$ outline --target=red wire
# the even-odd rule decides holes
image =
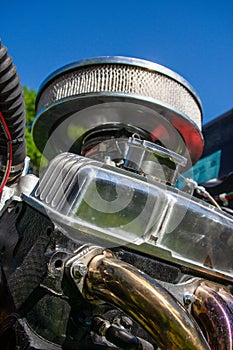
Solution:
[[[229,194],[225,194],[224,199],[219,197],[221,196],[220,195],[212,197],[217,201],[220,202],[224,202],[225,198],[226,200],[230,200],[233,199],[233,194],[231,193]]]
[[[10,174],[12,162],[12,142],[11,144],[12,139],[11,135],[5,120],[1,112],[0,111],[0,116],[1,122],[4,128],[4,130],[7,136],[9,143],[9,160],[7,169],[5,174],[5,178],[2,184],[1,183],[0,192],[1,193],[7,182]]]
[[[233,194],[232,194],[228,196],[225,197],[229,200],[232,199],[233,199]]]

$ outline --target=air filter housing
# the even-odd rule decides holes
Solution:
[[[49,159],[62,152],[71,150],[76,153],[80,154],[83,140],[85,136],[90,130],[108,125],[121,125],[138,128],[150,134],[150,141],[159,140],[162,145],[175,152],[191,159],[191,163],[195,163],[201,156],[203,148],[203,140],[201,132],[202,112],[200,100],[189,83],[176,73],[160,65],[140,59],[121,57],[101,57],[80,61],[64,67],[49,76],[42,85],[37,96],[36,107],[37,116],[33,128],[33,138],[38,147]]]

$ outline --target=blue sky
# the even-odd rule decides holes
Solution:
[[[203,107],[205,123],[225,112],[233,107],[233,1],[197,0],[174,1],[170,0],[132,1],[76,1],[72,0],[60,1],[27,1],[5,1],[1,4],[0,37],[4,45],[8,47],[8,51],[18,69],[22,84],[37,90],[45,78],[56,69],[80,59],[91,57],[107,55],[119,55],[142,58],[161,64],[173,70],[183,76],[194,88],[200,97]]]

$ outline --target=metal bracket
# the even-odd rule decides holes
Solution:
[[[95,246],[84,245],[81,247],[76,251],[74,256],[66,262],[65,267],[68,273],[72,279],[82,295],[84,294],[84,284],[85,276],[87,275],[89,262],[97,255],[103,254],[106,249],[102,248],[103,247]],[[95,301],[93,297],[90,297],[91,301]],[[97,303],[100,303],[99,299]]]

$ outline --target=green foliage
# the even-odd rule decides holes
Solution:
[[[32,124],[35,117],[35,109],[36,91],[28,88],[29,87],[24,87],[23,92],[24,90],[24,97],[26,108],[26,136],[27,154],[30,158],[30,163],[32,170],[34,174],[38,175],[42,155],[35,145],[31,134]]]
[[[26,106],[26,116],[27,128],[30,132],[31,130],[32,124],[35,117],[35,105],[36,95],[36,91],[31,89],[30,91],[28,87],[24,87],[23,90],[24,94],[24,98]]]

